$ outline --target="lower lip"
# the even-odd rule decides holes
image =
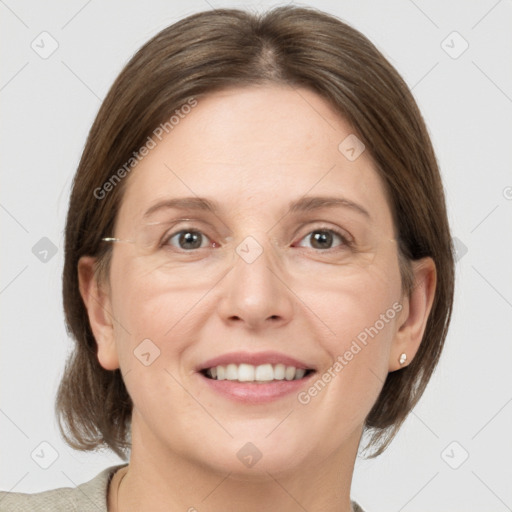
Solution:
[[[232,381],[228,380],[217,380],[208,378],[199,372],[198,376],[214,391],[230,399],[240,402],[256,404],[267,403],[281,398],[294,393],[298,393],[310,379],[314,375],[314,371],[302,379],[289,381],[283,380],[273,381],[264,383]]]

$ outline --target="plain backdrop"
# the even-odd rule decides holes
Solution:
[[[511,170],[512,104],[512,2],[503,0],[459,1],[396,0],[384,2],[365,0],[313,0],[308,4],[334,14],[361,31],[381,50],[409,84],[428,125],[442,171],[451,226],[458,251],[456,299],[453,320],[441,362],[425,394],[386,453],[373,461],[357,460],[351,495],[369,512],[428,511],[512,511],[512,373],[510,369],[512,358],[512,174]],[[102,1],[98,0],[46,1],[0,0],[0,32],[1,170],[0,211],[2,258],[0,280],[1,323],[0,490],[33,492],[83,483],[104,468],[122,461],[109,452],[87,454],[71,450],[60,437],[54,415],[54,398],[63,366],[72,344],[65,331],[61,298],[61,273],[63,261],[63,232],[71,182],[89,129],[108,88],[135,50],[161,29],[193,12],[220,7],[244,7],[260,11],[277,3],[209,0]]]

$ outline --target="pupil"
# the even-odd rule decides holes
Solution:
[[[326,241],[329,246],[332,241],[332,236],[329,232],[323,231],[318,231],[314,236],[314,241],[313,245],[315,245],[318,241],[319,243],[324,245],[320,245],[320,248],[325,248],[325,243]]]
[[[184,233],[180,238],[180,243],[187,244],[191,244],[194,246],[190,247],[191,246],[185,248],[187,248],[196,249],[194,248],[199,248],[201,244],[199,238],[198,233],[196,232],[184,232]]]

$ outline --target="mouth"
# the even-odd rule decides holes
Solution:
[[[306,362],[286,354],[273,351],[251,352],[242,351],[226,353],[203,362],[196,368],[196,373],[200,378],[201,385],[206,385],[209,390],[218,396],[251,406],[258,404],[266,404],[291,397],[305,387],[310,379],[318,370]]]
[[[232,364],[214,366],[202,369],[200,372],[203,376],[209,379],[219,381],[234,381],[242,383],[269,384],[267,383],[282,381],[293,381],[302,380],[310,376],[315,370],[312,369],[300,368],[290,365],[280,364],[272,364],[268,363],[257,365],[245,364],[247,363],[238,364],[230,363]]]

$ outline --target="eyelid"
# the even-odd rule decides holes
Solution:
[[[171,234],[175,234],[183,230],[193,230],[200,231],[205,228],[198,229],[197,224],[202,224],[206,225],[210,229],[216,229],[210,222],[200,219],[190,218],[180,218],[178,219],[174,219],[171,221],[161,221],[145,224],[154,226],[157,225],[162,225],[166,226],[165,232],[162,237],[163,238],[170,236]],[[177,225],[182,223],[186,223],[182,228],[176,229]]]

